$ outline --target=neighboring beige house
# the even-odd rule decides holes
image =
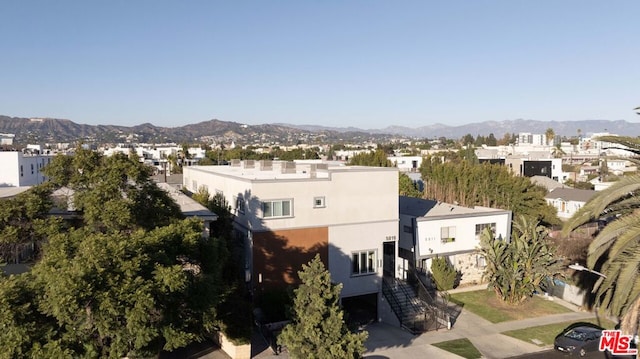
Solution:
[[[569,219],[595,195],[597,191],[591,190],[587,190],[568,188],[556,188],[547,193],[545,197],[547,203],[555,207],[559,218],[563,220]]]
[[[495,237],[510,242],[512,211],[477,206],[473,208],[465,207],[429,200],[400,196],[400,234],[399,247],[402,268],[405,273],[415,265],[418,270],[430,273],[431,259],[435,257],[446,257],[455,268],[462,273],[461,283],[480,282],[486,264],[483,256],[479,255],[480,236],[484,228],[489,228],[494,232]]]
[[[192,166],[183,168],[183,187],[192,192],[205,189],[212,195],[218,193],[224,196],[235,215],[235,225],[238,235],[246,244],[246,264],[248,284],[257,297],[264,290],[296,283],[301,265],[307,263],[318,252],[329,270],[333,281],[342,284],[341,301],[358,300],[374,307],[372,314],[376,320],[380,319],[382,277],[397,277],[398,197],[398,168],[389,168],[267,161],[235,161],[227,166]]]

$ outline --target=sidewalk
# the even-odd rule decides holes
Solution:
[[[397,359],[430,358],[457,359],[461,357],[433,346],[432,344],[457,339],[468,338],[482,354],[485,359],[499,359],[506,358],[543,351],[548,349],[501,334],[506,331],[556,323],[580,321],[594,317],[594,313],[582,311],[576,306],[570,303],[554,298],[555,302],[572,310],[571,312],[499,323],[492,323],[470,312],[463,309],[451,330],[444,329],[428,332],[415,336],[400,328],[383,323],[375,323],[366,327],[369,337],[365,343],[366,351],[364,357],[372,359],[384,359],[388,358]],[[255,358],[270,359],[281,359],[288,358],[287,353],[275,355],[268,349],[256,355]],[[486,286],[472,286],[457,291],[477,290]]]

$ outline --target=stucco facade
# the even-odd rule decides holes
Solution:
[[[13,187],[32,186],[44,183],[48,179],[39,171],[45,166],[51,162],[52,155],[25,154],[19,151],[0,151],[0,164],[2,168],[0,172],[0,187]]]
[[[247,268],[251,271],[250,286],[257,291],[264,286],[295,283],[300,266],[319,252],[334,281],[343,284],[342,297],[379,293],[384,265],[383,246],[393,246],[393,263],[386,263],[390,273],[396,274],[398,223],[398,169],[356,166],[335,166],[323,164],[295,164],[290,162],[268,161],[233,162],[228,166],[193,166],[184,168],[183,186],[194,193],[203,187],[211,194],[222,193],[236,216],[235,225],[248,241]]]
[[[484,259],[479,255],[480,235],[486,226],[494,232],[495,237],[510,241],[512,212],[505,210],[483,207],[470,208],[439,202],[406,197],[400,197],[400,223],[401,229],[399,245],[402,257],[403,270],[408,270],[413,266],[426,272],[430,272],[431,258],[437,257],[446,257],[453,266],[462,273],[461,283],[479,281],[484,269]]]

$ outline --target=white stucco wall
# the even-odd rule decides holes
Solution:
[[[236,223],[250,231],[296,229],[319,227],[328,227],[329,257],[329,268],[334,281],[344,283],[342,297],[379,292],[381,287],[383,255],[383,241],[398,241],[399,202],[398,189],[398,172],[397,168],[353,167],[329,169],[329,175],[322,178],[297,178],[283,179],[277,174],[271,179],[251,179],[227,174],[215,173],[214,166],[193,166],[183,168],[183,185],[192,192],[204,185],[212,196],[217,190],[222,192],[234,211],[236,198],[241,195],[246,201],[244,214],[236,212]],[[351,276],[351,256],[354,251],[377,250],[377,268],[375,274]],[[283,218],[263,218],[261,205],[264,200],[283,200],[292,199],[293,216]],[[314,208],[314,197],[324,197],[325,207]],[[398,252],[396,243],[395,257],[396,269],[398,265]]]
[[[329,226],[329,265],[332,281],[344,284],[341,296],[345,297],[378,292],[381,288],[381,283],[383,271],[383,242],[391,238],[397,238],[397,221],[392,220],[384,222],[374,222],[364,225],[358,224]],[[374,274],[358,275],[352,275],[352,266],[351,257],[352,253],[365,250],[376,250],[376,270]],[[396,269],[398,263],[396,257]]]
[[[476,224],[490,223],[496,223],[496,237],[509,238],[510,234],[510,221],[511,219],[510,212],[501,212],[494,214],[489,214],[478,216],[468,216],[432,219],[424,218],[418,219],[416,235],[417,235],[416,247],[417,257],[430,256],[438,254],[444,254],[463,251],[470,251],[479,247],[480,242],[475,233],[475,228]],[[441,240],[441,227],[456,227],[456,236],[454,242],[443,243]]]
[[[0,186],[11,186],[15,187],[26,186],[33,186],[43,183],[48,179],[39,171],[50,162],[52,156],[48,155],[25,155],[21,152],[13,151],[0,151],[0,177]]]
[[[547,199],[547,203],[551,205],[556,208],[558,217],[562,219],[568,219],[572,217],[579,209],[585,205],[585,202],[568,200],[558,199]]]

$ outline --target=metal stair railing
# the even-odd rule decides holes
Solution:
[[[416,290],[420,299],[427,303],[429,312],[430,310],[433,314],[433,318],[435,319],[436,329],[444,328],[451,329],[451,319],[448,310],[448,301],[437,295],[433,296],[431,294],[415,271],[413,271],[414,278],[416,283]]]

